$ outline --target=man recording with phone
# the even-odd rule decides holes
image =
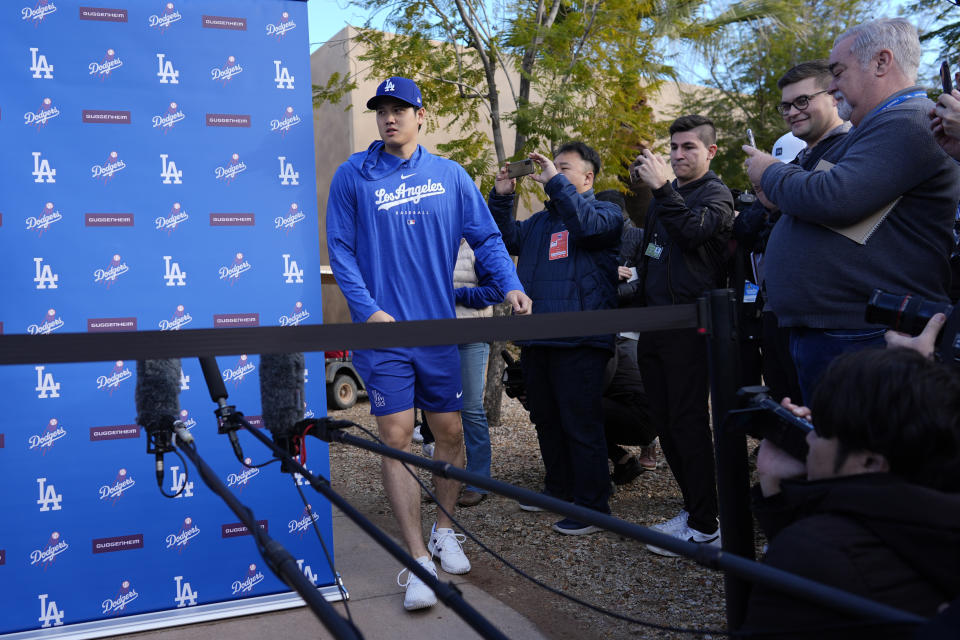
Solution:
[[[616,307],[617,255],[623,223],[619,206],[595,199],[593,189],[595,177],[602,167],[599,154],[583,142],[575,141],[561,145],[552,160],[536,152],[529,155],[540,171],[531,175],[549,197],[545,209],[522,221],[514,221],[516,178],[510,176],[513,163],[500,169],[488,204],[510,254],[518,256],[517,275],[533,302],[533,313],[541,313],[606,309]],[[613,334],[597,335],[521,342],[521,363],[531,417],[535,426],[545,469],[544,494],[608,514],[609,481],[601,399],[603,393],[604,369],[614,350]],[[567,518],[554,523],[553,530],[566,535],[581,535],[599,531],[593,526]],[[538,507],[520,504],[522,510],[539,511]]]
[[[764,563],[929,618],[960,595],[960,386],[960,378],[953,370],[907,348],[861,350],[839,356],[828,368],[812,399],[812,410],[784,402],[797,415],[812,421],[815,429],[807,435],[808,451],[805,463],[791,457],[764,439],[757,458],[758,486],[754,487],[754,513],[770,541]],[[794,637],[843,638],[858,637],[912,637],[911,630],[859,620],[760,585],[753,586],[745,624],[739,631],[758,637]]]
[[[694,303],[704,292],[725,285],[728,246],[734,215],[733,196],[718,176],[709,169],[717,150],[715,125],[704,116],[690,115],[676,119],[670,126],[670,165],[677,179],[671,182],[666,161],[646,149],[630,168],[633,179],[650,187],[654,197],[647,214],[643,241],[632,261],[638,265],[638,280],[620,285],[622,299],[649,306]],[[683,495],[683,509],[674,517],[653,527],[660,532],[699,544],[720,545],[713,442],[708,415],[708,364],[705,338],[690,329],[640,333],[638,343],[638,365],[647,391],[652,421],[658,430],[660,446]],[[667,550],[647,546],[653,553],[675,555]]]

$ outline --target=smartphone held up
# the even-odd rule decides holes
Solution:
[[[506,165],[508,178],[516,178],[534,173],[535,169],[534,164],[532,159],[528,158],[515,162],[511,162]]]

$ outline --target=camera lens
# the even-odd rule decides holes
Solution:
[[[911,335],[918,335],[932,316],[939,312],[949,316],[952,310],[952,306],[946,303],[930,301],[922,297],[909,294],[903,295],[893,294],[877,289],[871,295],[866,308],[865,319],[868,323],[885,325],[892,329]]]

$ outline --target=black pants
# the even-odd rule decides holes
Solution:
[[[650,405],[651,416],[659,434],[661,448],[683,495],[684,507],[689,513],[688,525],[706,534],[716,530],[718,513],[713,440],[709,420],[708,403],[708,364],[705,338],[688,329],[656,332],[641,333],[638,342],[638,362]]]
[[[619,395],[605,395],[601,400],[608,459],[616,463],[629,452],[618,445],[639,446],[647,446],[658,436],[650,419],[648,402],[645,394],[621,394]]]
[[[812,399],[802,398],[796,367],[790,354],[789,339],[790,329],[779,327],[778,320],[773,312],[763,312],[762,318],[763,377],[765,385],[770,388],[770,394],[773,399],[779,401],[786,396],[791,398],[794,403],[808,402]]]
[[[545,471],[545,489],[548,494],[605,513],[609,513],[608,501],[610,484],[601,402],[604,369],[612,353],[595,347],[577,347],[567,348],[531,346],[522,348],[521,363],[531,417],[536,429]]]

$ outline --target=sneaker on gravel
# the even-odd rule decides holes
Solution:
[[[532,504],[528,504],[518,501],[518,505],[521,510],[529,512],[542,512],[547,510],[537,505]],[[544,491],[539,494],[544,497],[554,498],[556,497]],[[572,502],[568,499],[565,499],[566,502]]]
[[[635,456],[630,456],[626,463],[614,463],[612,478],[615,485],[623,485],[631,482],[646,470],[640,463]]]
[[[452,528],[437,528],[434,523],[427,548],[431,556],[440,558],[442,570],[451,574],[464,574],[470,571],[471,565],[464,553],[461,545],[467,537],[462,534],[456,534]]]
[[[413,442],[418,443],[423,443],[424,438],[421,432],[421,428],[418,424],[414,429],[412,438]]]
[[[435,443],[428,443],[422,445],[422,452],[423,456],[432,459],[434,455]]]
[[[414,610],[431,607],[438,601],[432,589],[425,584],[420,578],[411,572],[409,573],[406,581],[401,583],[400,580],[404,573],[408,572],[408,569],[404,569],[398,574],[397,581],[398,586],[405,588],[404,605],[405,610]],[[434,564],[429,556],[423,556],[416,559],[418,563],[436,577],[437,573]]]
[[[552,527],[554,531],[567,535],[583,535],[601,531],[599,527],[587,524],[569,518],[565,518],[555,523]]]
[[[719,527],[712,533],[704,533],[685,525],[683,530],[679,530],[669,534],[673,537],[697,544],[706,545],[717,547],[721,547],[721,535]],[[680,554],[652,545],[647,544],[646,548],[655,554],[667,557],[675,557]]]
[[[640,448],[640,452],[636,457],[641,467],[649,471],[655,471],[658,466],[658,440],[656,439],[648,445]]]
[[[687,521],[689,514],[684,508],[679,513],[671,519],[659,524],[651,525],[650,528],[661,533],[669,535],[673,535],[675,532],[685,530],[687,527]]]

